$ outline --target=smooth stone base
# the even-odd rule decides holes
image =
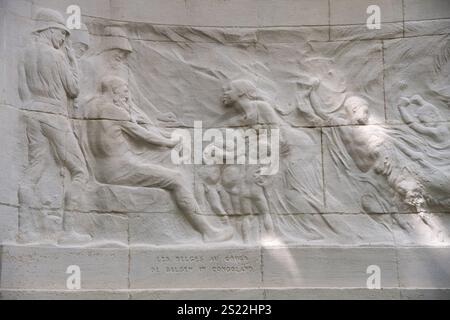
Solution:
[[[0,290],[2,299],[208,299],[424,299],[450,299],[450,247],[294,247],[272,246],[234,247],[212,246],[202,248],[182,247],[156,247],[104,248],[74,248],[4,245],[0,249]],[[68,290],[66,283],[70,275],[65,272],[70,265],[79,265],[81,272],[81,290],[75,291]],[[380,268],[381,289],[367,289],[367,280],[371,275],[367,268],[374,265]]]
[[[399,300],[446,300],[450,299],[450,289],[383,289],[379,290],[359,289],[346,289],[324,288],[317,289],[283,288],[278,289],[183,289],[161,290],[119,290],[103,291],[99,290],[91,291],[70,291],[20,290],[0,290],[0,300],[205,300],[209,301],[224,300],[314,300],[318,299],[327,300],[384,300],[388,299]]]

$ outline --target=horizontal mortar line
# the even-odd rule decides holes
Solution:
[[[280,28],[289,27],[328,27],[331,25],[325,24],[298,25],[272,25],[268,26],[256,25],[229,25],[225,26],[221,25],[204,25],[182,24],[156,23],[139,20],[138,21],[118,19],[119,18],[112,18],[100,17],[88,15],[82,15],[82,16],[94,19],[125,23],[142,24],[161,26],[187,27],[200,28],[220,28],[225,29],[248,28],[256,29],[261,28],[277,28],[282,27]]]
[[[276,127],[281,129],[286,128],[291,128],[295,129],[298,128],[311,129],[328,128],[351,127],[359,127],[382,126],[408,126],[411,124],[417,124],[421,122],[413,122],[409,124],[398,122],[400,123],[390,122],[385,122],[383,123],[376,123],[365,125],[351,124],[315,126],[305,125],[283,125]],[[79,122],[98,121],[125,122],[133,122],[130,120],[122,120],[102,118],[94,119],[70,118],[69,119]],[[222,129],[245,128],[251,128],[251,126],[245,125],[235,126],[202,126],[203,129]],[[159,128],[174,129],[178,128],[189,129],[194,129],[195,127],[190,125],[170,126],[169,122],[167,126],[163,126],[153,125],[154,128]],[[427,124],[450,124],[450,119],[446,120],[434,122],[427,122]],[[139,123],[139,125],[151,125],[151,123]],[[42,113],[54,115],[59,115],[54,113],[42,112]],[[273,125],[270,123],[264,124],[264,123],[260,125]],[[161,122],[165,125],[167,123]],[[36,112],[34,111],[27,111],[30,112]]]
[[[450,34],[450,33],[441,33],[437,34],[433,34],[415,35],[406,36],[392,37],[383,37],[382,35],[377,38],[378,37],[363,39],[344,39],[340,40],[338,39],[334,39],[330,41],[320,40],[309,40],[309,42],[318,42],[322,43],[331,42],[349,42],[366,41],[370,41],[391,40],[399,40],[409,38],[414,38],[431,37],[444,36]],[[357,35],[354,37],[358,37]]]
[[[427,34],[421,35],[414,36],[416,35],[408,35],[406,34],[403,38],[407,39],[408,38],[415,38],[429,36],[449,36],[450,34],[450,32],[446,32],[444,33]],[[412,33],[414,31],[407,31],[408,34],[408,32]],[[388,40],[387,38],[386,40]]]
[[[355,39],[340,39],[336,37],[337,39],[326,40],[316,39],[306,39],[303,41],[285,41],[266,41],[262,40],[258,37],[256,39],[245,41],[230,41],[226,40],[222,41],[208,41],[186,40],[174,40],[166,39],[168,40],[160,39],[161,40],[155,39],[129,38],[132,41],[137,41],[159,43],[205,43],[230,44],[284,44],[297,43],[301,44],[307,42],[331,43],[336,42],[346,42],[369,41],[392,40],[407,38],[415,38],[424,37],[441,36],[449,33],[441,33],[437,34],[432,34],[416,35],[392,37],[380,35],[376,36],[376,34],[373,38],[367,37],[368,38],[357,39],[358,35],[354,35]],[[94,34],[92,35],[98,36],[107,37],[107,35]]]
[[[257,287],[226,287],[220,288],[216,287],[208,288],[182,288],[184,287],[176,288],[173,287],[169,288],[159,288],[137,289],[86,289],[76,290],[60,289],[62,290],[54,289],[44,289],[4,288],[0,288],[0,292],[15,292],[58,293],[92,293],[97,292],[101,293],[103,292],[107,293],[111,292],[124,293],[130,292],[135,293],[170,291],[232,291],[236,290],[240,291],[243,290],[245,291],[250,290],[254,291],[267,290],[340,290],[370,290],[374,292],[381,292],[384,290],[422,290],[445,291],[450,290],[450,288],[422,287],[383,287],[380,289],[369,289],[366,287],[295,287],[290,286],[286,287],[276,286],[272,287],[259,286]]]
[[[358,127],[381,126],[408,126],[411,124],[416,124],[421,123],[415,121],[408,124],[399,122],[397,123],[392,121],[402,121],[400,120],[392,119],[388,119],[388,122],[375,123],[371,124],[365,125],[352,124],[315,126],[307,125],[285,125],[279,126],[279,128],[308,129],[330,128],[349,127]],[[43,111],[37,111],[24,109],[8,104],[0,104],[0,107],[6,107],[26,114],[35,113],[45,114],[65,117],[65,115],[61,114]],[[131,120],[123,120],[103,118],[92,118],[94,119],[80,118],[68,117],[68,119],[79,122],[88,121],[101,121],[124,122],[134,122]],[[188,125],[177,125],[172,127],[170,123],[160,122],[158,123],[166,125],[154,125],[151,127],[157,128],[174,129],[178,128],[189,129],[194,129],[194,126]],[[244,125],[237,125],[235,126],[205,126],[201,128],[206,129],[222,129],[245,128],[249,128],[252,126]],[[450,118],[449,120],[445,120],[433,122],[429,122],[426,124],[450,124]],[[153,125],[150,123],[139,123],[139,125]],[[271,125],[269,122],[267,125]]]
[[[203,43],[207,44],[211,43],[218,44],[301,44],[309,42],[327,43],[340,42],[372,41],[389,40],[394,40],[408,38],[414,38],[434,36],[441,36],[450,34],[450,33],[435,33],[437,34],[432,34],[416,35],[392,37],[380,35],[376,36],[372,38],[365,38],[357,39],[358,35],[354,35],[355,39],[339,39],[337,36],[336,39],[327,40],[315,39],[306,39],[303,41],[266,41],[259,39],[255,41],[250,40],[248,41],[205,41],[187,40],[183,41],[173,40],[164,40],[148,39],[144,39],[128,38],[132,41],[137,41],[157,43],[184,43],[182,44],[191,43]]]
[[[12,207],[13,208],[19,209],[20,207],[21,206],[17,204],[13,204],[0,202],[0,206]]]
[[[367,24],[363,22],[347,23],[340,23],[334,24],[330,22],[329,24],[293,24],[285,25],[281,24],[267,25],[206,25],[184,24],[165,23],[137,20],[139,21],[121,19],[119,18],[112,18],[82,14],[83,17],[87,17],[93,19],[105,20],[109,21],[125,23],[144,24],[167,26],[183,27],[214,28],[274,28],[297,27],[331,27],[336,26],[359,25],[364,25]],[[442,18],[429,18],[417,20],[406,20],[382,21],[381,24],[388,23],[400,23],[428,21],[432,21],[449,20],[450,17],[446,17]]]
[[[334,24],[330,24],[329,27],[337,27],[354,26],[365,26],[368,24],[364,22],[358,22],[356,23],[344,23]],[[403,24],[403,21],[381,21],[380,24],[382,28],[383,24]]]
[[[82,17],[85,17],[93,19],[104,20],[114,22],[128,23],[157,25],[166,26],[186,27],[209,28],[224,28],[228,29],[237,28],[275,28],[298,27],[331,27],[335,26],[358,25],[364,25],[364,23],[330,24],[322,24],[300,25],[257,25],[259,26],[252,25],[248,26],[238,25],[229,26],[219,25],[202,25],[180,24],[172,24],[156,23],[149,21],[145,21],[139,20],[137,21],[106,17],[89,15],[87,14],[82,14]],[[450,20],[450,17],[445,17],[441,18],[429,18],[417,20],[407,20],[384,22],[380,23],[403,23],[414,22],[431,21]],[[5,8],[5,12],[18,17],[27,19],[35,21],[35,18],[25,15],[19,14],[10,10],[7,8]]]
[[[4,107],[12,109],[19,111],[23,110],[20,108],[22,107],[15,106],[11,104],[7,103],[0,103],[0,107]]]
[[[85,211],[69,210],[61,208],[62,209],[38,208],[29,208],[35,210],[45,210],[54,211],[63,210],[68,213],[83,214],[115,215],[120,216],[123,218],[129,218],[128,215],[178,215],[183,213],[175,212],[157,212],[135,211],[122,212],[114,211],[109,211],[109,212],[93,210],[89,211]],[[313,215],[338,215],[359,216],[363,215],[373,217],[371,216],[390,215],[394,214],[409,215],[418,215],[418,212],[411,212],[407,211],[401,212],[396,211],[396,212],[371,213],[357,212],[337,212],[329,211],[327,212],[309,212],[271,213],[272,215],[281,216],[290,216]],[[212,213],[195,213],[199,216],[218,217],[218,218],[231,217],[235,218],[253,216],[260,216],[260,213],[247,214],[243,214],[235,213],[227,215],[219,215]],[[428,213],[432,215],[450,214],[450,211],[436,211]],[[18,209],[22,206],[17,206]]]
[[[420,22],[424,21],[428,22],[431,21],[435,21],[450,20],[450,17],[445,17],[443,18],[430,18],[418,20],[404,20],[405,24],[411,22]]]

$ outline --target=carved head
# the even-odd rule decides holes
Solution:
[[[419,208],[422,207],[425,202],[424,195],[424,191],[423,187],[417,180],[410,176],[406,176],[401,178],[396,184],[396,190],[402,197],[404,202],[409,205]]]
[[[365,99],[355,96],[347,98],[344,104],[345,112],[346,110],[347,115],[353,124],[358,124],[363,125],[368,124],[369,120],[369,110],[368,103]]]
[[[225,106],[229,106],[240,100],[240,99],[244,97],[250,100],[257,100],[257,89],[255,85],[251,81],[247,80],[234,80],[224,87],[224,93],[222,99],[222,101]]]
[[[66,38],[70,35],[70,31],[66,26],[63,16],[58,12],[54,10],[50,9],[41,9],[36,13],[35,20],[35,27],[34,31],[35,33],[45,37],[51,42],[55,49],[59,49],[64,45]]]
[[[90,35],[87,26],[84,24],[82,24],[81,29],[77,29],[72,31],[72,37],[71,35],[72,42],[72,46],[75,52],[76,57],[79,59],[84,55],[89,48],[90,44]]]
[[[116,69],[123,65],[127,58],[129,54],[129,52],[121,49],[112,49],[107,51],[103,52],[104,59],[108,62],[111,68]]]
[[[127,108],[129,104],[130,96],[129,92],[128,83],[122,79],[114,76],[110,76],[103,79],[101,87],[103,95],[109,96],[114,104],[115,105],[121,107]]]
[[[105,35],[102,39],[100,45],[100,54],[102,54],[107,62],[109,62],[110,66],[115,69],[121,66],[128,56],[133,50],[131,45],[128,39],[128,35],[121,27],[117,26],[111,26],[105,28]]]

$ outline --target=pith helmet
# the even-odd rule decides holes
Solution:
[[[71,37],[72,43],[81,43],[87,45],[89,48],[90,44],[90,36],[89,31],[86,25],[84,24],[82,24],[80,29],[76,29],[72,30],[72,34]]]
[[[35,16],[35,27],[34,32],[41,32],[51,28],[54,28],[66,31],[68,35],[70,32],[68,28],[66,27],[64,18],[60,13],[54,10],[45,8],[38,10]]]
[[[105,28],[104,36],[101,41],[100,48],[100,52],[116,49],[123,50],[130,53],[134,50],[133,49],[128,39],[128,35],[121,27],[117,26],[110,26]]]

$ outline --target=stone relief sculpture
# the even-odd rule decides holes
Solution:
[[[301,57],[318,73],[305,75],[294,69],[286,72],[289,84],[294,89],[290,98],[293,104],[285,109],[274,97],[279,95],[275,84],[272,94],[266,91],[277,79],[271,79],[265,51],[255,53],[246,48],[225,48],[251,62],[241,65],[221,52],[214,67],[199,65],[194,52],[179,44],[166,48],[150,48],[166,60],[160,67],[169,69],[168,90],[174,90],[174,98],[165,92],[168,102],[155,108],[154,97],[148,94],[153,83],[145,83],[135,75],[137,63],[151,64],[148,45],[130,39],[126,25],[93,25],[104,31],[102,36],[91,37],[86,24],[79,30],[68,30],[61,14],[49,9],[42,9],[37,13],[33,39],[19,67],[19,90],[25,116],[29,160],[19,192],[21,219],[21,240],[25,242],[41,242],[43,237],[52,243],[73,244],[96,243],[91,233],[76,231],[79,223],[73,214],[147,212],[143,209],[164,203],[168,209],[157,213],[174,212],[187,218],[190,228],[206,242],[225,242],[242,238],[244,243],[267,240],[320,241],[345,234],[346,222],[339,221],[335,227],[325,212],[332,214],[340,211],[328,206],[339,201],[340,195],[325,190],[326,169],[344,177],[354,189],[364,186],[356,201],[365,213],[417,212],[430,227],[439,229],[424,214],[449,210],[450,131],[438,108],[418,95],[401,99],[397,107],[404,123],[397,128],[375,125],[372,101],[369,93],[350,90],[333,59],[314,56]],[[223,159],[249,157],[247,130],[279,130],[279,146],[267,146],[269,152],[279,154],[277,173],[264,175],[265,165],[218,163],[193,167],[170,165],[167,154],[182,147],[167,128],[189,126],[179,121],[173,112],[161,112],[171,104],[188,114],[179,95],[181,91],[189,103],[199,101],[208,90],[185,91],[182,86],[194,83],[197,78],[210,80],[216,87],[206,99],[208,107],[226,115],[215,118],[222,127],[235,128],[236,138],[247,143],[234,151],[213,144],[205,152]],[[46,168],[55,164],[63,175],[67,171],[70,175],[57,180],[64,193],[61,205],[53,205],[51,200],[39,199],[38,187]],[[170,68],[184,70],[187,79],[175,79]],[[196,48],[209,54],[210,44]],[[336,56],[348,50],[338,47]],[[383,218],[373,218],[382,226]],[[148,70],[143,64],[140,76]],[[307,125],[298,125],[300,119]]]
[[[48,163],[47,158],[49,153],[70,172],[72,182],[65,195],[68,201],[83,189],[84,184],[88,181],[88,173],[84,157],[73,132],[73,128],[69,119],[69,106],[79,94],[79,71],[75,54],[67,39],[71,32],[66,28],[64,19],[58,12],[48,9],[42,9],[36,13],[35,39],[25,53],[24,59],[19,71],[21,76],[20,89],[20,94],[24,104],[23,109],[28,110],[26,114],[29,164],[25,174],[27,181],[23,183],[20,193],[22,203],[30,206],[37,205],[32,199],[36,193],[34,189],[38,183]],[[25,228],[30,217],[23,212],[20,225]],[[27,233],[32,230],[23,230]]]
[[[206,241],[223,241],[231,238],[232,234],[231,229],[220,230],[209,225],[203,217],[199,215],[200,209],[189,187],[189,182],[180,177],[178,172],[155,164],[139,162],[129,149],[127,138],[144,145],[154,145],[169,148],[175,147],[179,142],[163,136],[159,132],[144,128],[135,122],[130,120],[130,99],[128,85],[124,80],[116,77],[108,77],[102,80],[101,96],[96,98],[89,107],[88,118],[96,121],[89,121],[87,125],[87,137],[89,148],[95,162],[91,164],[96,178],[99,182],[106,184],[160,188],[168,190],[172,193],[177,204],[190,221],[194,228],[200,232]]]
[[[418,181],[417,182],[407,168],[396,157],[396,152],[393,148],[398,147],[390,141],[387,141],[385,133],[367,126],[369,119],[369,107],[367,101],[356,96],[351,96],[345,100],[343,107],[346,114],[342,117],[328,116],[316,111],[319,108],[313,104],[310,99],[310,105],[315,112],[313,115],[303,111],[310,119],[316,123],[331,124],[340,126],[338,129],[344,145],[347,151],[361,172],[366,173],[373,169],[375,173],[385,177],[390,186],[397,191],[403,199],[406,204],[413,206],[420,212],[424,201],[424,195]]]
[[[401,115],[404,121],[422,140],[422,149],[428,151],[424,153],[417,152],[414,157],[421,167],[416,174],[426,193],[425,198],[426,203],[431,209],[435,206],[444,207],[448,205],[448,194],[450,194],[449,186],[447,182],[449,178],[448,173],[448,151],[450,150],[449,139],[449,129],[446,125],[442,123],[442,118],[438,109],[430,103],[426,101],[419,95],[415,95],[409,99],[403,98],[398,107]],[[409,109],[415,105],[416,107],[415,118],[410,114]]]

